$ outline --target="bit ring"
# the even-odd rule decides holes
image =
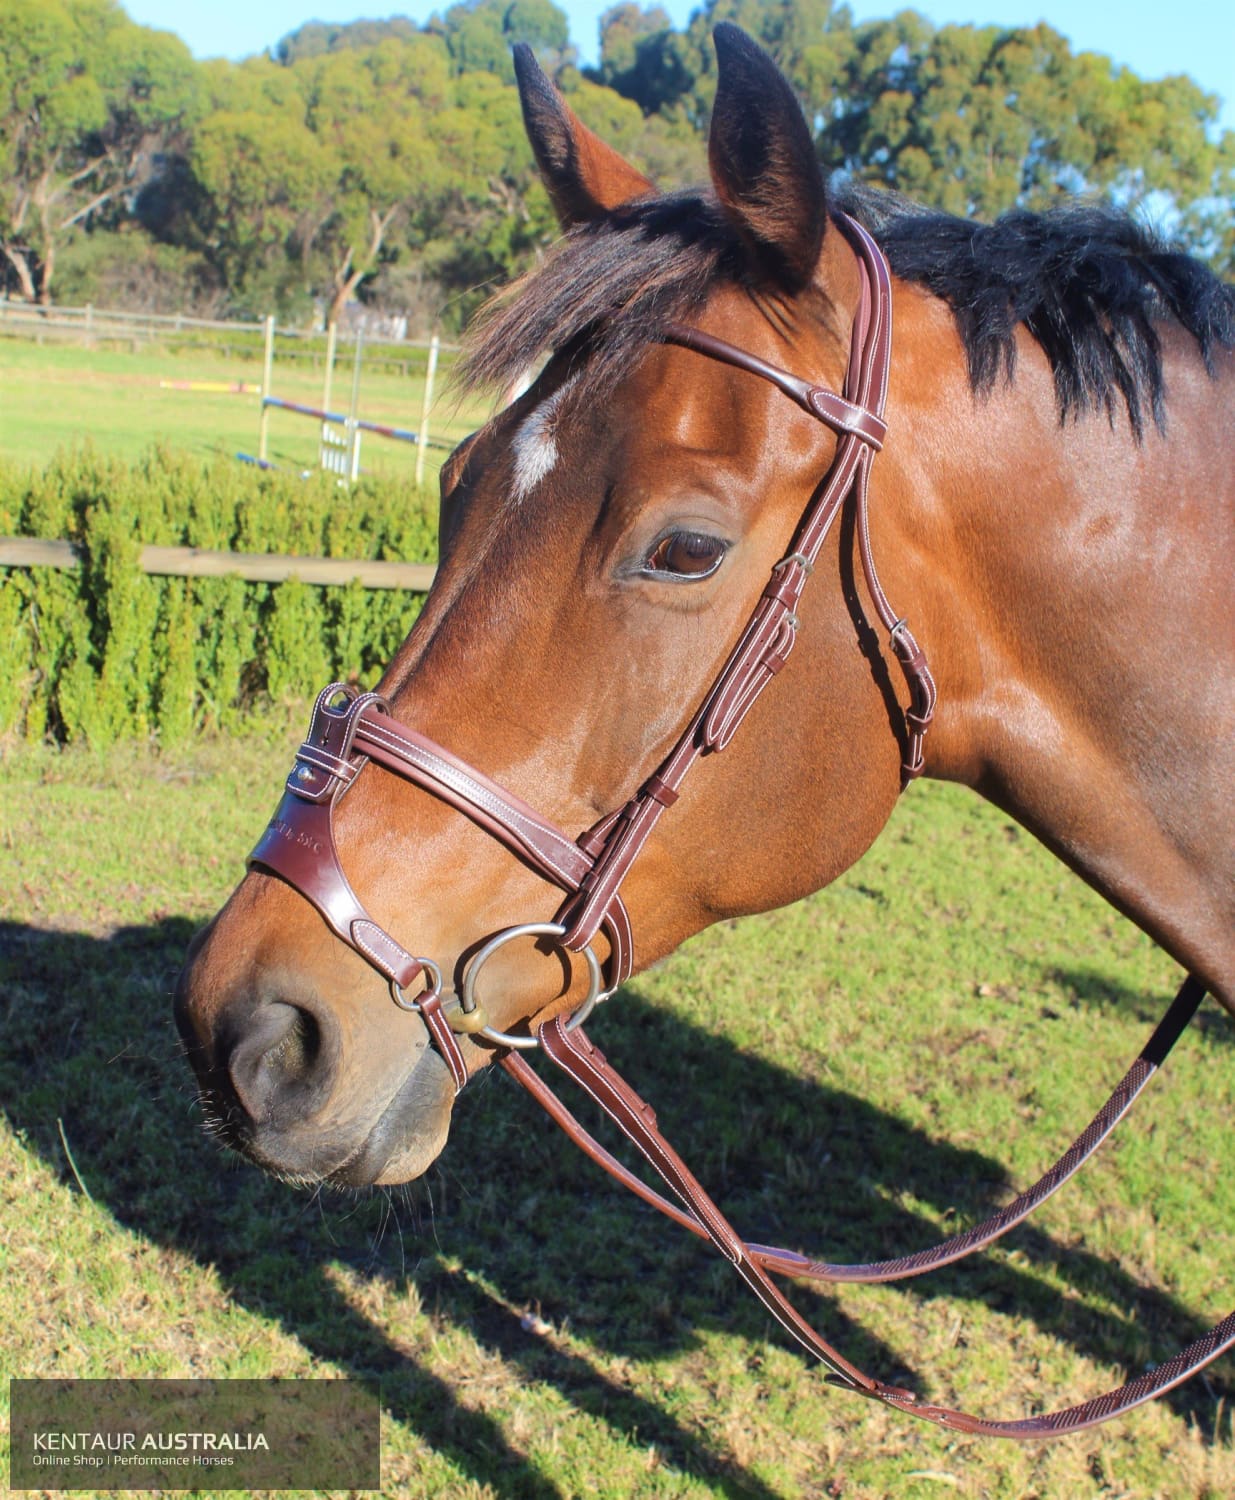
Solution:
[[[524,923],[504,929],[488,940],[470,960],[464,973],[460,994],[460,1007],[464,1016],[475,1013],[480,1009],[475,993],[477,975],[485,962],[506,943],[521,936],[551,937],[559,939],[565,935],[566,928],[558,923]],[[600,963],[589,943],[580,950],[589,970],[589,987],[587,995],[566,1023],[567,1030],[573,1030],[583,1022],[602,997],[602,972]],[[535,1036],[510,1034],[484,1024],[478,1030],[476,1034],[497,1045],[526,1050],[535,1049],[540,1044]]]

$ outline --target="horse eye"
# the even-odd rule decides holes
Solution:
[[[692,580],[702,579],[714,573],[723,560],[728,548],[727,543],[713,536],[701,533],[684,531],[671,533],[659,541],[645,562],[643,571]]]

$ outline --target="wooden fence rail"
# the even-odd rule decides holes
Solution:
[[[206,319],[180,314],[167,314],[101,309],[89,304],[82,306],[55,304],[45,307],[29,303],[0,299],[0,328],[21,332],[70,328],[74,331],[103,338],[119,333],[123,337],[175,334],[192,330],[231,333],[251,333],[261,336],[263,323],[256,321]]]
[[[234,553],[179,546],[147,546],[140,549],[139,566],[148,574],[187,577],[214,577],[237,576],[247,581],[280,582],[293,578],[318,586],[341,586],[357,579],[364,588],[426,592],[432,584],[436,569],[429,564]],[[0,537],[0,567],[47,567],[72,570],[82,564],[81,550],[70,542],[17,537]]]
[[[81,307],[55,304],[47,308],[0,298],[0,332],[36,337],[61,334],[88,340],[141,340],[180,336],[196,332],[218,334],[250,334],[260,341],[266,321],[223,320],[198,318],[182,314],[164,314],[106,310],[89,305]],[[365,334],[371,345],[382,345],[401,350],[428,351],[431,341],[383,336],[381,320]],[[278,339],[309,342],[326,339],[325,331],[281,327],[276,329]],[[355,328],[339,329],[339,340],[350,343],[358,335]],[[456,344],[439,344],[443,352],[457,352]],[[298,351],[289,350],[291,357],[302,357]]]

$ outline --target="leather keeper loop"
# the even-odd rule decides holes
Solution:
[[[667,809],[672,807],[679,797],[679,793],[664,782],[659,775],[652,775],[645,784],[643,793]]]

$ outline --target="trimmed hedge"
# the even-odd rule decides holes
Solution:
[[[344,491],[327,475],[307,477],[248,468],[224,459],[202,461],[156,448],[134,465],[85,450],[59,456],[41,473],[0,468],[0,534],[71,540],[82,548],[85,563],[76,570],[0,568],[0,642],[4,642],[5,670],[0,673],[0,733],[104,745],[129,737],[153,737],[170,745],[201,729],[232,730],[256,708],[305,699],[331,678],[373,681],[392,656],[419,612],[423,597],[392,590],[367,590],[357,583],[323,589],[293,579],[279,584],[147,576],[136,563],[142,545],[181,545],[240,552],[433,562],[437,552],[437,505],[401,482],[364,480]]]

